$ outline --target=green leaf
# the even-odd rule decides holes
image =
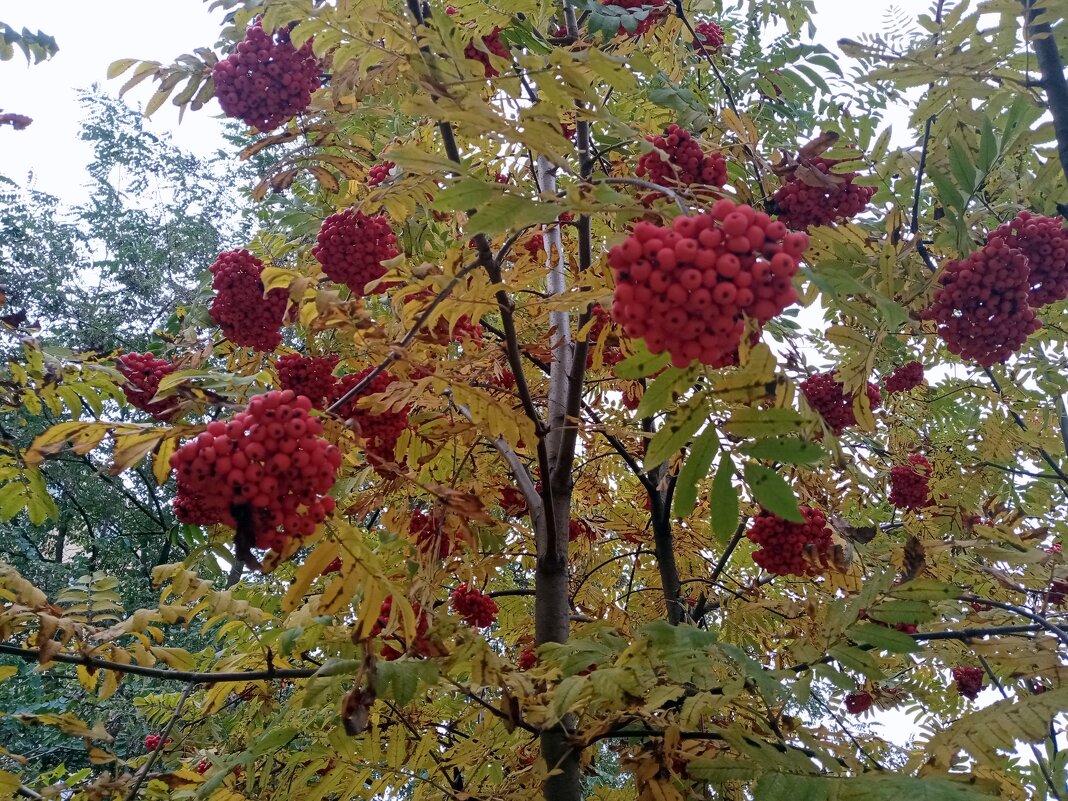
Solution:
[[[797,498],[788,483],[775,471],[753,462],[748,462],[743,469],[746,482],[752,492],[755,499],[764,509],[785,520],[797,523],[804,523],[804,518],[799,511]]]
[[[401,705],[405,705],[410,702],[417,692],[420,682],[429,685],[436,683],[439,675],[438,667],[434,663],[417,660],[402,659],[388,662],[382,661],[377,664],[375,679],[375,691],[379,696],[391,698]]]
[[[989,795],[962,781],[931,777],[916,778],[907,776],[882,774],[867,774],[850,777],[796,775],[779,773],[769,773],[761,776],[753,790],[753,801],[903,801],[994,801],[999,795]]]
[[[679,474],[675,489],[673,504],[675,517],[687,517],[695,509],[697,494],[697,483],[708,475],[719,445],[719,439],[714,427],[708,426],[695,441],[683,467]]]
[[[737,490],[733,483],[734,466],[729,454],[723,453],[713,483],[710,501],[711,511],[711,524],[714,533],[723,544],[729,541],[737,529],[739,518],[739,500]]]
[[[784,408],[762,409],[747,407],[742,407],[735,410],[730,418],[721,428],[726,432],[737,436],[748,437],[770,436],[797,432],[803,424],[803,419],[799,413],[791,409]]]
[[[437,194],[432,204],[432,208],[439,211],[464,211],[481,208],[486,204],[501,195],[500,185],[491,185],[481,180],[473,178],[465,178],[449,186]]]
[[[936,616],[928,603],[915,600],[895,600],[881,603],[871,609],[867,610],[867,616],[874,620],[891,624],[903,623],[910,624],[918,624],[932,619]]]
[[[791,464],[811,464],[820,461],[824,453],[820,445],[793,437],[776,437],[759,440],[751,444],[744,446],[741,450],[753,458],[764,459]]]
[[[944,205],[959,212],[964,210],[964,196],[952,182],[942,173],[934,168],[928,167],[928,173],[937,190],[939,198]]]
[[[897,653],[910,653],[921,650],[921,646],[909,635],[896,629],[869,623],[864,623],[852,627],[846,631],[847,636],[856,643],[871,645],[881,650]]]
[[[982,122],[978,164],[978,166],[984,175],[989,172],[995,161],[998,155],[997,139],[990,118],[984,114],[982,118]]]
[[[976,169],[972,162],[971,155],[967,148],[961,139],[957,137],[949,137],[950,153],[950,166],[954,176],[958,181],[962,189],[969,195],[975,191],[976,185]]]
[[[432,174],[440,172],[460,172],[463,168],[449,159],[443,154],[429,153],[419,147],[413,146],[399,146],[391,149],[389,157],[404,171],[421,174]]]
[[[683,369],[672,367],[667,369],[647,386],[636,411],[637,417],[642,418],[647,417],[664,409],[670,405],[671,397],[676,389],[690,385],[693,381],[697,374],[697,367],[692,367]]]
[[[685,445],[707,420],[708,412],[705,393],[698,393],[683,403],[655,434],[649,444],[644,461],[644,468],[647,472],[668,460],[672,455]]]
[[[481,233],[492,235],[533,225],[555,222],[562,210],[556,203],[537,202],[514,194],[506,194],[485,205],[471,217],[470,233],[475,234]]]
[[[913,579],[892,589],[889,594],[897,598],[923,601],[924,600],[942,600],[957,597],[961,591],[959,587],[932,579]]]
[[[670,363],[670,354],[664,353],[655,355],[648,352],[643,343],[634,343],[640,346],[638,352],[619,363],[615,367],[615,375],[622,379],[638,379],[656,374]]]

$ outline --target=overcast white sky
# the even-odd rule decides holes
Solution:
[[[79,117],[76,90],[98,82],[115,94],[123,81],[107,81],[106,67],[121,56],[166,62],[199,46],[211,46],[217,38],[221,13],[209,16],[205,0],[172,0],[165,4],[150,0],[3,0],[0,4],[0,20],[16,28],[41,29],[57,38],[60,53],[51,61],[28,69],[20,59],[0,63],[0,108],[32,116],[34,124],[25,132],[0,129],[0,174],[22,182],[32,170],[38,188],[74,202],[82,198],[83,169],[90,155],[88,147],[77,139]],[[884,13],[893,5],[912,14],[928,11],[929,0],[816,0],[818,39],[831,48],[837,39],[881,30]],[[202,112],[188,114],[179,126],[176,109],[168,103],[154,115],[150,124],[155,131],[171,131],[180,144],[197,153],[210,153],[219,145],[218,106],[213,100]],[[127,98],[142,105],[150,95],[147,83],[142,83]]]

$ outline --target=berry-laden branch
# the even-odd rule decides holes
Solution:
[[[690,21],[683,6],[682,0],[674,0],[674,9],[677,16],[683,23],[709,65],[717,82],[723,90],[728,104],[736,117],[741,118],[741,113],[737,104],[733,91],[719,70],[712,55],[705,47],[703,38],[699,36]],[[770,196],[765,183],[765,178],[757,154],[749,144],[743,143],[742,147],[753,168],[762,196],[762,201],[767,202]]]

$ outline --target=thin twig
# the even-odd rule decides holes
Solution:
[[[197,684],[193,682],[189,682],[184,689],[178,701],[174,711],[165,727],[159,736],[159,741],[156,747],[150,754],[148,760],[135,777],[134,783],[125,799],[129,801],[136,801],[137,794],[162,752],[176,723],[180,716],[183,706]]]

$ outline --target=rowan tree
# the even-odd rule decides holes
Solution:
[[[200,51],[169,66],[123,59],[110,70],[161,83],[148,105],[204,106],[220,77],[229,111],[265,131],[239,154],[265,166],[252,199],[277,198],[262,233],[214,258],[204,304],[159,355],[182,363],[134,398],[169,421],[117,422],[113,409],[79,410],[79,376],[104,360],[57,357],[50,373],[11,362],[9,409],[55,394],[73,416],[9,455],[4,512],[42,514],[42,478],[61,455],[106,452],[117,477],[149,458],[159,484],[178,472],[174,514],[206,535],[183,562],[155,568],[160,603],[100,626],[59,605],[9,568],[0,574],[0,652],[68,675],[99,698],[130,688],[133,673],[172,692],[140,697],[160,725],[136,752],[109,750],[110,732],[72,715],[24,717],[84,739],[94,771],[26,775],[13,762],[0,778],[27,795],[59,785],[70,797],[544,799],[1051,798],[1063,797],[1064,624],[1063,501],[1068,495],[1068,440],[1063,439],[1062,241],[1058,202],[1068,185],[1068,88],[1049,18],[1027,3],[1001,11],[997,28],[979,8],[939,3],[914,29],[839,44],[860,65],[847,77],[831,52],[803,42],[808,6],[778,1],[715,16],[687,2],[425,3],[382,0],[358,4],[224,1],[231,52]],[[899,146],[879,112],[917,85],[927,89],[910,108],[914,138]],[[867,725],[893,709],[917,716],[923,735],[898,741]],[[170,644],[190,625],[214,639],[200,651]],[[696,26],[715,23],[728,47],[705,47]],[[237,584],[211,582],[223,559]],[[914,474],[902,502],[902,466]]]

